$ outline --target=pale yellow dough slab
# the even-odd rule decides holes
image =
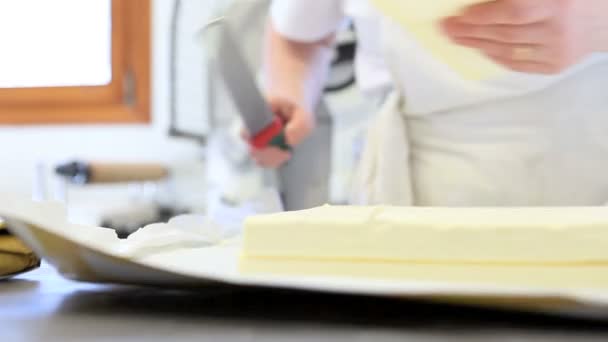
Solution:
[[[499,76],[508,70],[475,50],[454,44],[440,31],[439,24],[441,19],[458,14],[469,5],[489,1],[487,0],[428,0],[424,1],[414,0],[370,0],[374,5],[384,14],[401,24],[417,40],[419,44],[431,53],[435,58],[444,63],[465,79],[474,80],[481,80]]]
[[[349,277],[353,278],[438,283],[447,283],[457,285],[468,285],[472,284],[492,286],[506,286],[526,288],[563,289],[608,289],[608,265],[545,266],[491,265],[428,264],[354,261],[324,261],[300,259],[254,258],[245,258],[240,261],[240,271],[244,274],[298,276]]]
[[[252,217],[246,221],[245,228],[243,255],[245,259],[282,259],[349,262],[381,262],[417,264],[563,266],[591,265],[608,266],[608,208],[602,207],[572,208],[446,208],[325,206],[309,210]]]

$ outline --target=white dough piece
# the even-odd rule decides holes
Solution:
[[[309,260],[416,263],[549,265],[608,264],[608,208],[448,208],[324,206],[310,210],[252,217],[246,220],[243,255],[245,259],[265,258],[276,259],[305,259]]]
[[[446,64],[463,78],[471,80],[482,80],[491,78],[506,73],[507,69],[497,64],[474,49],[460,46],[451,42],[440,29],[440,21],[444,18],[458,14],[467,6],[488,1],[489,0],[429,0],[425,1],[413,0],[371,0],[374,5],[383,13],[403,26],[417,41],[423,47],[435,58]]]

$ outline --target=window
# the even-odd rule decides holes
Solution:
[[[150,0],[0,0],[0,99],[0,124],[112,123],[126,123],[149,122],[150,102]]]

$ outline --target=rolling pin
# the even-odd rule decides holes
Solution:
[[[57,167],[55,171],[60,176],[75,184],[97,184],[120,183],[147,182],[160,181],[166,179],[169,175],[169,169],[165,166],[161,164],[149,163],[117,163],[89,162],[75,161]]]

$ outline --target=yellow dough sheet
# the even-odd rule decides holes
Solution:
[[[507,72],[507,69],[493,61],[474,49],[457,45],[450,41],[440,29],[440,21],[444,18],[458,14],[469,5],[489,1],[487,0],[430,0],[426,1],[410,0],[370,0],[380,12],[386,15],[400,24],[416,39],[419,44],[429,52],[436,59],[446,64],[463,78],[471,80],[481,80],[491,78]]]

